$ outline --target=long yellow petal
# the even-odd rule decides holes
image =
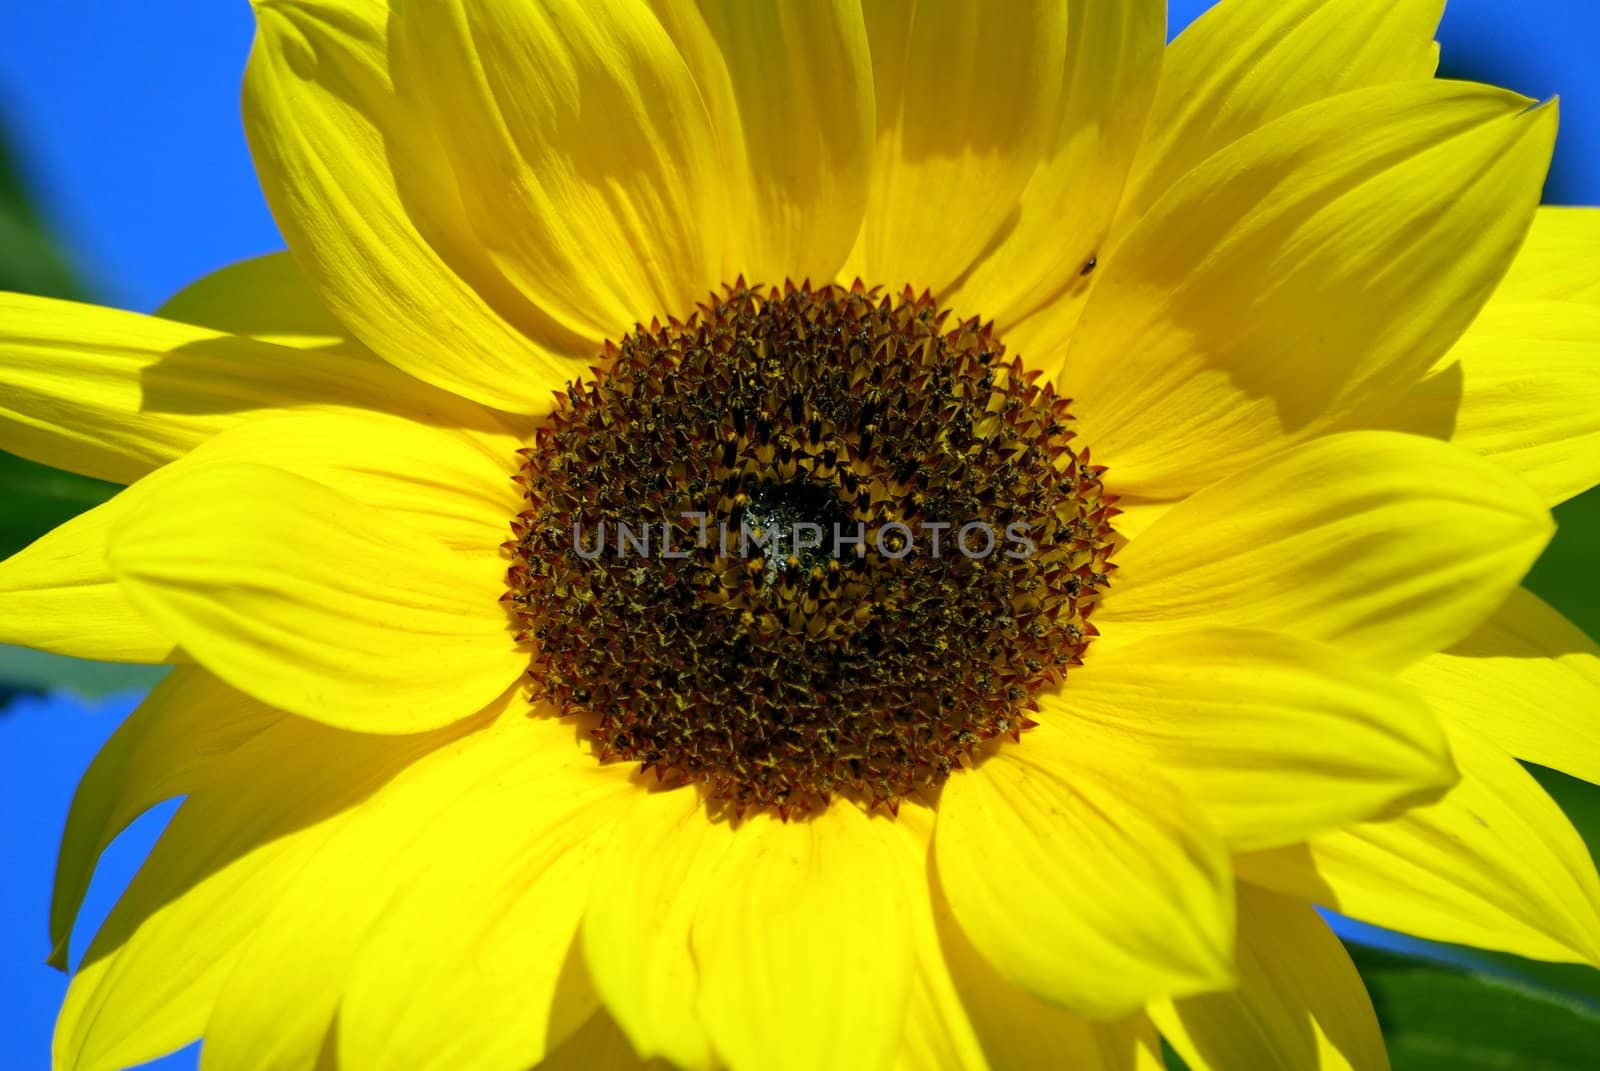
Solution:
[[[1117,555],[1119,567],[1096,617],[1104,643],[1114,644],[1176,628],[1243,627],[1275,631],[1330,642],[1390,670],[1461,640],[1506,599],[1554,531],[1548,513],[1531,489],[1489,462],[1435,440],[1389,432],[1352,432],[1314,440],[1175,505]]]
[[[112,527],[107,560],[127,598],[200,663],[242,691],[288,712],[366,731],[407,732],[437,727],[475,712],[504,690],[527,666],[499,600],[503,589],[485,563],[454,553],[397,516],[378,514],[356,499],[302,476],[257,464],[200,462],[153,488]]]
[[[800,4],[753,4],[735,0],[708,0],[697,5],[651,0],[652,6],[694,74],[711,117],[722,162],[730,222],[724,275],[773,284],[786,279],[832,280],[853,245],[865,207],[875,130],[871,59],[860,5],[854,0],[829,0]]]
[[[600,858],[581,930],[586,963],[596,989],[613,1017],[641,1055],[669,1060],[674,1066],[687,1069],[713,1068],[717,1063],[710,1036],[698,1013],[699,977],[695,961],[687,954],[693,922],[711,874],[734,840],[729,823],[709,821],[699,792],[684,790],[642,792],[618,824]]]
[[[946,298],[950,307],[998,322],[1007,346],[1037,368],[1054,369],[1063,353],[1096,273],[1097,254],[1105,249],[1123,183],[1140,143],[1165,52],[1165,0],[1113,0],[1109,2],[1069,4],[1065,72],[1053,134],[1001,237]]]
[[[939,807],[935,854],[940,882],[963,932],[998,972],[1022,988],[1097,1019],[1128,1016],[1151,999],[1224,988],[1231,982],[1232,883],[1221,841],[1187,799],[1147,767],[1083,751],[1066,732],[1046,723],[1029,732],[1019,744],[1002,747],[974,769],[958,771],[944,786]]]
[[[1067,6],[1047,0],[1022,0],[1009,6],[1004,19],[962,0],[871,0],[863,5],[872,56],[877,128],[871,188],[861,232],[843,274],[891,287],[906,285],[942,292],[974,265],[1009,221],[1053,134],[1067,51]]]
[[[1438,796],[1457,780],[1443,731],[1429,708],[1390,677],[1354,662],[1347,653],[1313,642],[1270,633],[1218,629],[1161,636],[1091,656],[1064,688],[1040,699],[1044,715],[1087,748],[1112,747],[1159,771],[1202,807],[1231,848],[1248,849],[1283,845]]]
[[[524,761],[502,777],[463,787],[463,795],[436,808],[412,841],[416,870],[382,909],[354,955],[339,1012],[340,1065],[372,1071],[522,1071],[574,1033],[596,1011],[597,999],[587,981],[574,938],[594,874],[593,857],[639,787],[618,767],[601,767],[577,742],[571,726],[565,724],[556,770],[549,756],[523,754]]]
[[[309,349],[362,348],[349,332],[320,301],[305,275],[288,252],[278,252],[240,261],[205,276],[182,289],[156,311],[160,317],[276,344]]]
[[[688,313],[722,277],[722,234],[731,208],[722,199],[714,135],[697,86],[675,43],[641,0],[596,5],[570,0],[508,5],[479,0],[449,0],[402,7],[393,18],[390,66],[402,104],[438,146],[459,190],[463,217],[486,256],[506,278],[563,326],[586,337],[616,337],[656,315]]]
[[[991,1066],[1011,1066],[985,1053],[982,1005],[969,1009],[956,980],[957,956],[962,948],[991,975],[1002,995],[1001,1007],[1012,1005],[1004,996],[1027,1003],[1038,1000],[995,975],[959,933],[940,890],[932,852],[935,823],[933,810],[921,801],[903,801],[896,816],[896,827],[904,834],[900,849],[905,858],[902,875],[915,967],[895,1071],[986,1071]],[[1057,1036],[1042,1022],[1036,1036],[1045,1039],[1028,1051],[1052,1048]],[[947,949],[941,934],[941,922],[964,944],[959,948]],[[1072,1018],[1071,1014],[1051,1007],[1051,1014]],[[997,1042],[1003,1047],[1008,1033],[1001,1031]]]
[[[1143,1013],[1110,1023],[1095,1022],[1046,1001],[1005,979],[979,954],[957,924],[939,884],[932,854],[934,815],[931,809],[903,803],[896,823],[906,832],[903,848],[910,858],[904,872],[917,958],[917,979],[912,991],[897,1071],[987,1071],[992,1068],[1014,1071],[1159,1071],[1163,1068],[1155,1029]]]
[[[441,740],[437,737],[385,737],[341,732],[299,718],[282,718],[226,756],[214,756],[92,943],[71,984],[56,1027],[54,1065],[63,1071],[119,1071],[183,1046],[199,1037],[239,948],[269,912],[292,875],[360,800]]]
[[[197,666],[176,667],[146,698],[98,752],[74,794],[58,854],[50,916],[51,964],[66,967],[70,932],[101,853],[134,819],[160,802],[181,796],[201,785],[210,768],[285,716],[226,686]]]
[[[1553,506],[1600,483],[1600,210],[1542,207],[1509,274],[1482,312],[1431,375],[1398,398],[1387,399],[1361,421],[1368,426],[1396,428],[1445,439],[1489,457],[1528,480]]]
[[[1600,779],[1600,648],[1558,612],[1527,591],[1519,589],[1477,631],[1446,652],[1432,655],[1405,669],[1400,678],[1427,700],[1441,719],[1470,727],[1516,757],[1558,770],[1596,784]]]
[[[486,571],[486,584],[496,584],[505,567],[498,550],[521,503],[509,478],[515,467],[517,442],[506,434],[484,430],[469,434],[451,432],[372,412],[307,412],[272,414],[228,429],[198,446],[183,464],[152,474],[100,506],[61,525],[0,565],[0,640],[71,655],[117,661],[158,662],[174,659],[173,641],[130,603],[109,569],[106,554],[110,530],[153,489],[201,462],[263,463],[291,470],[347,493],[367,507],[404,520]]]
[[[746,820],[732,834],[732,845],[709,875],[693,921],[689,948],[699,974],[698,1011],[718,1055],[732,1071],[860,1069],[866,1071],[890,1067],[898,1047],[913,974],[911,928],[902,899],[900,833],[886,816],[867,817],[852,803],[837,800],[827,812],[804,821],[785,822],[764,812]]]
[[[1343,945],[1309,904],[1244,884],[1238,888],[1239,923],[1238,950],[1240,985],[1236,990],[1157,1004],[1150,1011],[1165,1038],[1193,1071],[1386,1071],[1388,1063],[1378,1022],[1363,983]]]
[[[522,495],[512,480],[520,465],[519,440],[502,431],[486,428],[470,431],[433,427],[416,421],[373,412],[303,412],[268,416],[237,426],[198,447],[174,473],[203,464],[235,463],[267,465],[314,480],[349,496],[384,518],[395,518],[463,558],[473,559],[495,583],[501,579],[506,564],[499,547],[511,536],[510,522],[522,507]]]
[[[1360,825],[1312,840],[1309,845],[1235,857],[1235,867],[1244,880],[1325,905],[1360,920],[1428,939],[1474,945],[1539,959],[1600,964],[1600,882],[1584,843],[1558,807],[1512,757],[1463,725],[1449,724],[1451,743],[1463,779],[1442,801],[1388,821]]]
[[[1392,82],[1432,78],[1439,54],[1433,38],[1445,6],[1442,0],[1225,0],[1206,11],[1178,36],[1168,51],[1149,128],[1123,203],[1120,223],[1131,224],[1181,177],[1215,153],[1270,122],[1301,107],[1343,93]]]
[[[173,641],[136,609],[117,585],[104,558],[108,529],[144,491],[130,489],[49,531],[27,547],[0,562],[0,641],[75,657],[118,662],[157,663],[180,660]]]
[[[475,427],[484,420],[479,408],[438,392],[360,351],[314,350],[275,345],[195,325],[59,300],[0,293],[0,447],[39,462],[124,484],[180,456],[217,432],[265,411],[330,406],[394,412],[446,424]]]
[[[354,965],[369,936],[384,925],[391,904],[434,864],[440,841],[482,835],[469,828],[484,810],[498,812],[495,819],[545,823],[558,820],[547,797],[526,791],[534,781],[582,789],[567,776],[576,766],[593,773],[594,759],[575,742],[571,725],[549,716],[526,717],[521,696],[513,693],[504,701],[505,714],[491,725],[440,745],[403,770],[353,810],[286,882],[248,940],[241,945],[206,1025],[202,1068],[232,1071],[274,1071],[311,1066],[338,1013]],[[476,888],[472,878],[460,874],[462,896]],[[412,975],[409,982],[433,989]],[[503,824],[492,830],[510,836]]]
[[[1434,436],[1482,454],[1528,481],[1553,506],[1600,483],[1600,304],[1590,307],[1560,302],[1514,303],[1494,301],[1450,352],[1447,364],[1362,423]]]
[[[1342,424],[1378,396],[1408,388],[1453,344],[1486,301],[1527,231],[1547,170],[1557,123],[1554,106],[1536,108],[1512,93],[1467,84],[1417,81],[1345,94],[1284,117],[1218,153],[1174,185],[1106,259],[1058,381],[1073,399],[1081,433],[1122,493],[1156,499],[1180,497],[1273,452]]]
[[[1600,267],[1596,260],[1596,252],[1600,247],[1600,209],[1589,207],[1541,206],[1536,214],[1526,242],[1496,293],[1496,298],[1519,303],[1547,301],[1569,302],[1594,307],[1600,304]]]
[[[1175,502],[1143,501],[1124,499],[1117,504],[1118,512],[1112,523],[1116,532],[1125,539],[1135,539],[1142,535],[1159,517],[1172,508]]]
[[[549,409],[551,392],[587,369],[603,339],[565,329],[517,288],[486,255],[468,220],[462,194],[436,133],[412,103],[401,102],[393,81],[388,4],[380,0],[256,0],[257,38],[246,73],[244,92],[245,126],[265,194],[282,231],[318,296],[339,321],[386,360],[441,388],[508,410],[534,413]]]

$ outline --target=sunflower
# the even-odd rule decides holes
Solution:
[[[58,966],[99,853],[137,814],[181,795],[175,818],[76,967],[57,1029],[57,1067],[123,1069],[201,1038],[205,1069],[799,1068],[1159,1068],[1162,1037],[1194,1068],[1385,1067],[1383,1043],[1359,976],[1314,905],[1413,934],[1553,960],[1600,963],[1600,880],[1574,831],[1516,758],[1600,782],[1596,648],[1518,583],[1553,531],[1548,509],[1600,476],[1600,223],[1590,211],[1538,208],[1557,111],[1497,88],[1434,80],[1439,0],[1227,0],[1165,48],[1163,0],[973,4],[876,0],[801,4],[545,0],[260,0],[243,110],[260,177],[290,249],[202,279],[153,317],[16,295],[0,297],[0,447],[128,487],[0,565],[0,639],[88,658],[176,664],[85,774],[64,836],[51,924]]]

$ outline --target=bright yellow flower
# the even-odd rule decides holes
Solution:
[[[1596,648],[1517,584],[1552,531],[1547,508],[1600,479],[1600,224],[1588,210],[1537,209],[1557,112],[1500,89],[1434,80],[1438,0],[1228,0],[1165,50],[1162,0],[832,3],[260,0],[244,115],[264,187],[292,251],[220,271],[153,316],[0,295],[0,448],[131,487],[0,565],[0,639],[91,658],[178,664],[94,762],[68,822],[52,921],[59,963],[97,856],[119,829],[160,799],[187,799],[76,970],[58,1028],[57,1065],[82,1071],[127,1067],[203,1036],[206,1069],[628,1067],[639,1053],[694,1068],[1155,1068],[1159,1030],[1195,1068],[1384,1067],[1383,1045],[1359,978],[1313,902],[1386,927],[1553,960],[1600,963],[1600,880],[1575,833],[1512,755],[1600,782]],[[619,499],[670,513],[669,488],[695,485],[719,515],[929,517],[939,495],[1014,513],[1048,502],[1046,564],[945,567],[874,551],[857,588],[796,557],[713,582],[657,557],[603,577],[537,541],[550,504]]]

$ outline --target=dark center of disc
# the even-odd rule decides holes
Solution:
[[[1110,569],[1112,503],[1085,451],[1074,450],[1066,402],[1005,354],[988,324],[955,323],[926,296],[889,298],[862,287],[760,289],[740,285],[709,301],[686,323],[640,329],[608,351],[609,365],[588,385],[571,385],[525,455],[526,510],[514,521],[508,602],[524,636],[535,644],[530,679],[564,713],[590,713],[601,758],[636,760],[665,779],[700,781],[735,809],[772,806],[786,814],[818,808],[836,793],[893,809],[907,796],[935,786],[980,742],[1027,728],[1037,692],[1059,684],[1094,635],[1088,620]]]
[[[791,566],[791,558],[805,574],[816,568],[826,568],[833,559],[831,535],[849,525],[849,515],[831,486],[806,480],[783,483],[758,482],[748,493],[748,500],[743,508],[743,524],[754,533],[762,533],[764,547],[762,555],[768,582],[777,582]]]

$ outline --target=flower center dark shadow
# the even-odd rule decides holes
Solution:
[[[767,582],[778,582],[789,569],[797,569],[806,574],[817,568],[825,569],[834,558],[832,551],[832,535],[849,527],[848,513],[832,487],[809,481],[792,481],[784,483],[759,483],[750,491],[740,520],[745,527],[762,535],[764,545],[773,549],[762,552]]]

